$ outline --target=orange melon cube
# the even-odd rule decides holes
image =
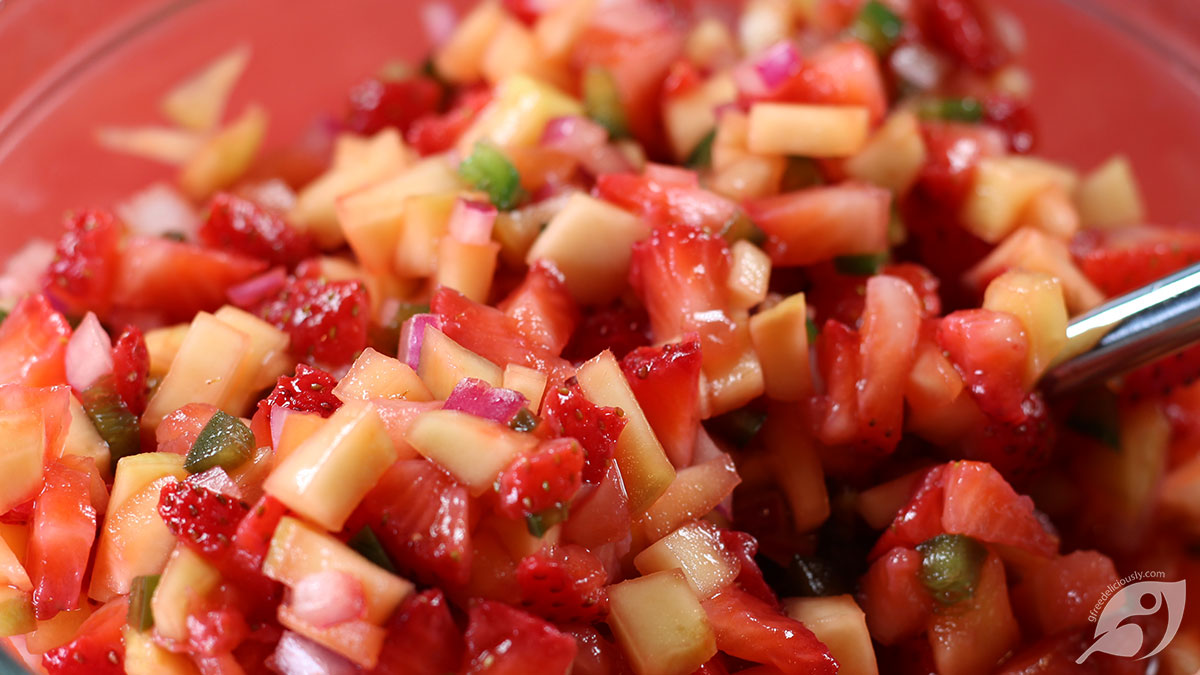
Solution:
[[[407,434],[407,440],[419,453],[438,464],[468,488],[473,496],[478,496],[491,489],[497,477],[518,455],[531,452],[539,440],[532,435],[513,431],[492,421],[459,411],[436,410],[422,414],[414,421]]]
[[[377,399],[399,399],[415,401],[429,401],[433,396],[417,374],[412,368],[396,359],[382,354],[369,347],[358,356],[347,373],[338,383],[332,393],[343,401]]]
[[[537,370],[516,364],[511,363],[506,365],[502,377],[502,386],[522,394],[529,400],[528,408],[535,413],[540,409],[540,405],[547,383],[547,375]]]
[[[0,410],[0,438],[6,439],[0,451],[0,473],[6,477],[0,484],[0,512],[6,512],[21,503],[33,498],[41,488],[46,439],[44,421],[40,410]]]
[[[449,396],[458,382],[465,378],[474,378],[482,380],[493,386],[502,386],[503,371],[490,361],[463,347],[432,326],[426,326],[421,348],[421,354],[417,372],[435,399],[444,400]]]
[[[277,611],[277,619],[283,627],[304,636],[325,647],[345,657],[362,668],[373,669],[377,664],[387,633],[384,628],[362,620],[351,620],[325,627],[318,627],[306,621],[291,610],[287,604],[281,604]]]
[[[808,340],[806,299],[803,293],[798,293],[769,308],[750,317],[749,324],[751,340],[762,367],[765,395],[772,400],[790,402],[799,401],[810,395],[812,390]]]
[[[702,599],[710,597],[733,582],[740,571],[740,564],[722,544],[716,527],[707,522],[696,521],[682,526],[645,549],[634,558],[634,566],[644,575],[675,569],[682,571],[693,591]]]
[[[865,614],[850,594],[830,597],[791,598],[784,601],[784,611],[790,617],[802,623],[822,642],[827,646],[839,665],[838,675],[878,675],[878,669],[875,653],[865,619]]]
[[[607,621],[637,675],[685,675],[694,671],[715,655],[717,650],[714,635],[705,613],[682,571],[668,570],[625,581],[609,587],[608,592],[610,612]]]
[[[251,344],[250,337],[209,313],[202,312],[196,315],[172,364],[155,393],[149,400],[141,421],[143,430],[153,431],[166,415],[188,403],[207,403],[225,409],[237,384],[240,368]],[[240,410],[226,409],[231,414],[240,414]]]

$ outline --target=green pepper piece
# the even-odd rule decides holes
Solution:
[[[514,416],[509,423],[509,427],[515,431],[522,432],[530,432],[537,428],[539,421],[537,417],[526,407],[522,407]]]
[[[949,98],[928,100],[921,103],[918,109],[919,116],[926,119],[973,123],[982,122],[984,115],[983,106],[979,100],[971,97],[963,97],[961,98]]]
[[[108,445],[113,463],[123,457],[137,453],[140,449],[140,433],[138,419],[127,407],[115,389],[112,376],[108,375],[98,380],[81,393],[80,399],[85,411],[100,435]]]
[[[396,575],[397,571],[378,538],[370,526],[365,526],[348,540],[348,545],[362,556],[376,565]]]
[[[464,180],[475,188],[486,192],[493,205],[502,210],[510,210],[520,202],[524,194],[520,184],[519,172],[506,156],[498,148],[483,142],[477,142],[470,156],[460,163],[459,174]]]
[[[127,614],[127,622],[135,631],[144,632],[154,627],[154,619],[152,611],[152,599],[160,580],[160,575],[136,576],[131,583],[128,609]]]
[[[686,161],[686,165],[690,168],[695,169],[703,169],[711,166],[713,142],[715,141],[716,131],[715,129],[705,135],[691,151]]]
[[[876,0],[871,0],[861,8],[851,28],[851,33],[854,37],[868,45],[879,55],[886,54],[897,42],[903,29],[903,20],[889,8]]]
[[[868,276],[877,274],[881,266],[889,260],[889,253],[879,253],[838,256],[834,258],[833,262],[836,271],[841,274],[856,276]]]
[[[196,474],[218,466],[228,471],[240,466],[252,456],[255,448],[255,439],[252,431],[239,419],[222,411],[218,410],[203,428],[186,457],[184,467],[189,473]]]
[[[810,345],[816,341],[820,334],[820,330],[815,321],[811,318],[806,318],[806,330],[808,337],[808,341]]]
[[[985,546],[969,536],[958,534],[943,534],[934,537],[918,545],[917,549],[922,555],[922,563],[919,578],[935,599],[943,605],[952,605],[972,597],[980,577],[988,552]]]
[[[526,523],[528,532],[533,536],[539,538],[543,537],[551,527],[566,520],[569,512],[565,506],[547,508],[540,512],[526,515]]]
[[[0,326],[7,319],[10,313],[8,310],[0,308]]]
[[[582,82],[582,91],[584,107],[587,116],[607,130],[611,138],[621,138],[628,135],[628,126],[625,112],[620,99],[620,95],[615,79],[607,69],[595,65],[585,69]]]

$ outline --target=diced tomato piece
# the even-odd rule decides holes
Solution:
[[[542,260],[531,266],[523,282],[498,305],[499,309],[515,321],[516,329],[527,338],[543,346],[555,356],[561,354],[571,337],[579,318],[579,311],[566,288],[564,276],[550,262]]]
[[[1200,233],[1190,229],[1147,226],[1139,226],[1105,231],[1091,230],[1080,232],[1072,243],[1072,252],[1080,268],[1088,278],[1110,296],[1121,295],[1200,261]]]
[[[919,3],[921,23],[925,32],[934,43],[967,67],[980,72],[990,72],[1004,64],[1011,58],[1003,44],[995,34],[989,19],[973,0],[923,0]]]
[[[257,313],[264,319],[290,335],[289,352],[297,358],[334,367],[348,365],[367,345],[370,304],[366,288],[361,281],[351,280],[333,281],[321,278],[305,278],[291,277],[277,297],[259,307]]]
[[[90,458],[66,457],[46,467],[43,489],[35,504],[31,523],[26,564],[30,579],[34,587],[32,599],[36,617],[40,620],[51,619],[61,611],[78,609],[82,586],[97,528],[97,513],[91,498]]]
[[[828,320],[825,324],[817,344],[818,367],[825,384],[825,392],[812,400],[813,421],[816,426],[816,433],[823,443],[830,445],[842,445],[854,440],[859,430],[857,385],[860,369],[860,338],[856,332],[840,322]]]
[[[654,347],[641,347],[626,355],[621,364],[627,380],[656,435],[663,445],[668,457],[678,469],[691,465],[695,441],[699,425],[699,394],[701,363],[701,346],[699,336],[691,333],[680,342]]]
[[[114,344],[112,351],[114,367],[113,374],[114,384],[119,396],[133,414],[140,416],[144,410],[147,396],[146,383],[149,371],[149,353],[142,332],[134,326],[126,326]]]
[[[776,266],[801,266],[830,260],[838,256],[886,252],[891,195],[887,190],[866,184],[845,183],[839,185],[815,187],[750,201],[745,206],[749,218],[769,236],[765,250]]]
[[[543,442],[532,454],[522,454],[502,471],[496,482],[498,499],[497,510],[508,518],[519,519],[552,508],[564,506],[578,491],[582,483],[582,474],[585,463],[585,455],[579,442],[572,438],[561,438]]]
[[[461,672],[465,675],[524,675],[535,672],[552,673],[566,673],[574,659],[577,649],[574,638],[557,630],[554,626],[537,617],[499,602],[485,600],[473,603],[468,612],[469,623],[466,632],[467,659]]]
[[[788,673],[797,672],[834,675],[838,670],[838,664],[824,644],[800,622],[786,616],[762,601],[735,587],[730,587],[701,603],[708,617],[716,637],[717,648],[726,654],[756,663],[765,663]]]
[[[64,357],[66,344],[72,331],[66,319],[51,307],[44,295],[29,295],[21,300],[0,326],[0,383],[19,383],[34,387],[52,386],[66,382]]]
[[[198,232],[200,240],[210,247],[259,259],[273,265],[292,266],[317,253],[317,247],[311,236],[296,229],[279,214],[252,201],[227,193],[222,192],[214,196],[210,203],[207,217],[200,227]]]
[[[593,553],[583,546],[568,544],[545,549],[523,558],[517,567],[516,576],[522,595],[521,604],[526,610],[557,623],[593,623],[603,619],[607,608],[607,597],[605,591],[608,576],[602,563]]]
[[[1019,641],[1020,632],[1009,602],[1003,562],[992,552],[984,564],[973,594],[968,598],[957,603],[951,611],[933,612],[928,636],[938,673],[948,675],[968,675],[981,672],[990,672],[996,665]]]
[[[799,72],[780,87],[769,99],[780,101],[834,105],[858,105],[867,107],[873,124],[883,119],[888,107],[887,93],[881,75],[878,58],[872,50],[862,42],[852,40],[829,44],[819,49],[804,61]]]
[[[922,555],[911,548],[896,547],[888,551],[874,562],[860,582],[860,600],[872,638],[885,645],[894,645],[923,632],[934,609],[934,600],[921,582],[919,576],[922,564]]]
[[[921,324],[920,302],[911,286],[901,278],[884,275],[872,277],[866,284],[866,301],[860,333],[860,372],[858,378],[858,413],[861,438],[869,444],[889,453],[895,448],[901,436],[904,404],[904,390],[913,361]]]
[[[454,146],[460,136],[473,122],[478,114],[491,100],[491,93],[488,87],[465,89],[447,113],[426,115],[413,121],[405,134],[405,139],[423,156],[439,153],[449,149]]]
[[[407,596],[387,623],[388,634],[373,673],[380,675],[441,675],[457,671],[463,660],[464,641],[441,590],[432,589]]]
[[[336,379],[326,371],[303,364],[297,364],[294,376],[281,376],[272,392],[259,404],[259,408],[269,411],[271,407],[277,406],[301,412],[309,412],[316,413],[326,418],[342,406],[342,401],[333,394],[333,390],[337,383]]]
[[[215,406],[203,403],[189,403],[165,416],[155,431],[156,451],[186,456],[204,428],[219,409]]]
[[[663,180],[662,172],[655,173],[651,164],[642,175],[623,173],[603,174],[597,178],[593,191],[596,196],[641,216],[655,228],[684,225],[716,234],[725,231],[741,215],[741,210],[736,203],[698,186],[673,180]]]
[[[1042,636],[1090,627],[1088,615],[1097,605],[1108,588],[1118,584],[1119,577],[1112,560],[1104,554],[1093,551],[1076,551],[1045,562],[1024,573],[1020,582],[1013,592],[1013,598],[1025,626],[1031,626]]]
[[[572,626],[564,628],[564,632],[574,637],[577,645],[577,653],[571,669],[572,675],[631,675],[632,673],[619,647],[590,626]]]
[[[110,601],[90,615],[80,626],[74,638],[66,644],[47,651],[42,657],[42,665],[50,675],[123,675],[125,671],[123,666],[125,651],[122,630],[126,624],[128,609],[128,597],[122,596]]]
[[[112,293],[114,308],[130,311],[158,312],[167,322],[189,321],[198,311],[213,311],[225,304],[227,289],[265,270],[267,266],[263,261],[239,255],[157,237],[131,236],[126,240]]]
[[[981,309],[955,311],[941,320],[937,333],[937,342],[946,351],[982,410],[991,417],[1001,422],[1018,424],[1026,420],[1027,414],[1022,404],[1026,398],[1023,382],[1029,345],[1024,329],[1019,320],[1011,314]]]
[[[650,343],[649,328],[649,318],[643,309],[630,307],[619,302],[609,306],[600,308],[591,308],[586,312],[565,351],[564,356],[574,361],[584,361],[588,360],[606,349],[610,350],[616,358],[622,358],[633,349]]]
[[[249,511],[249,507],[240,501],[199,486],[183,482],[166,484],[161,490],[158,511],[167,528],[184,544],[201,555],[213,561],[221,560],[228,552],[239,525]]]
[[[55,256],[46,271],[43,281],[45,292],[70,314],[81,316],[87,311],[94,311],[102,316],[106,314],[111,302],[112,289],[120,254],[118,250],[126,228],[111,211],[90,209],[69,214],[66,221],[66,228],[56,245]]]
[[[388,126],[396,128],[405,135],[417,120],[437,112],[443,97],[442,86],[432,78],[416,75],[399,80],[370,79],[352,88],[349,95],[344,123],[348,130],[361,135],[372,135]]]
[[[369,525],[399,568],[424,583],[434,584],[445,583],[460,587],[469,580],[472,561],[470,503],[467,489],[429,461],[419,459],[398,461],[390,468],[362,501],[351,518],[349,531],[356,531],[364,525]]]
[[[1036,511],[1033,502],[1028,496],[1018,495],[999,473],[989,464],[971,461],[958,461],[946,465],[942,526],[945,532],[952,534],[964,534],[985,542],[1015,547],[1043,557],[1053,557],[1058,551],[1059,539],[1048,520]]]

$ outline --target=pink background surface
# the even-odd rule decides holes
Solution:
[[[91,139],[96,126],[162,123],[155,106],[168,87],[236,44],[251,43],[254,52],[249,69],[235,91],[231,109],[236,114],[249,100],[264,102],[271,117],[269,144],[279,145],[298,137],[321,111],[338,112],[347,88],[391,58],[418,58],[427,50],[417,3],[411,0],[204,0],[106,0],[102,3],[57,0],[10,0],[0,3],[0,45],[4,45],[0,78],[0,258],[36,233],[57,234],[61,212],[71,207],[106,204],[156,179],[170,178],[171,170],[153,162],[106,152]],[[1200,200],[1195,197],[1196,176],[1200,176],[1200,9],[1190,0],[999,0],[1021,18],[1027,29],[1027,62],[1036,77],[1034,103],[1041,133],[1040,153],[1089,167],[1117,150],[1131,155],[1154,221],[1200,223]],[[1122,12],[1120,23],[1105,18],[1105,7]]]

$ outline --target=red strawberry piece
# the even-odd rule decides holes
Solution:
[[[226,303],[228,289],[264,271],[267,263],[257,259],[187,243],[178,242],[159,237],[131,236],[126,239],[113,287],[112,296],[114,309],[136,312],[157,313],[166,322],[190,321],[198,311],[214,311]]]
[[[467,88],[459,94],[457,99],[448,112],[441,114],[429,114],[413,121],[405,134],[405,138],[422,156],[439,153],[449,149],[457,142],[459,137],[473,122],[479,113],[491,100],[490,88],[486,87]]]
[[[778,606],[779,602],[774,592],[766,582],[760,569],[755,559],[758,549],[758,543],[754,537],[748,533],[739,530],[721,529],[720,534],[721,544],[733,554],[739,562],[740,568],[739,574],[735,581],[743,590],[758,599],[773,606]]]
[[[119,249],[125,226],[110,211],[91,209],[68,214],[65,231],[57,243],[55,257],[46,270],[44,280],[45,292],[70,314],[81,315],[90,309],[103,316],[110,306],[112,288],[120,254]]]
[[[50,650],[42,655],[42,665],[50,675],[123,675],[125,671],[123,664],[125,652],[122,630],[125,626],[128,612],[128,597],[118,597],[104,605],[83,621],[73,639],[68,643]]]
[[[552,381],[565,379],[573,370],[567,362],[536,340],[526,336],[519,328],[518,321],[493,307],[474,302],[452,289],[442,286],[435,293],[431,301],[431,311],[442,319],[443,333],[466,348],[501,366],[514,363],[536,369],[547,374]]]
[[[413,123],[420,118],[437,112],[442,100],[443,93],[441,85],[431,78],[418,75],[399,80],[370,79],[354,87],[350,92],[344,124],[348,130],[361,135],[371,135],[385,128],[394,127],[403,134],[408,132]]]
[[[278,524],[287,511],[287,507],[274,497],[264,494],[255,505],[251,507],[238,525],[233,538],[234,547],[245,559],[249,568],[258,570],[269,549],[270,541]]]
[[[1008,139],[1008,147],[1012,152],[1022,154],[1031,152],[1036,144],[1036,131],[1032,113],[1027,102],[1006,95],[993,93],[988,95],[983,101],[984,120],[989,124],[1002,130]]]
[[[1130,372],[1125,378],[1122,393],[1134,399],[1145,396],[1160,396],[1168,394],[1177,387],[1190,385],[1200,374],[1200,346],[1192,346],[1180,352],[1163,358]]]
[[[669,73],[664,81],[662,94],[666,98],[678,97],[692,91],[704,82],[704,76],[696,66],[686,59],[681,59],[672,64]]]
[[[523,336],[541,345],[554,355],[560,355],[571,337],[579,318],[579,311],[567,290],[563,275],[548,261],[537,261],[529,270],[524,280],[497,308],[514,320],[516,328]]]
[[[579,442],[572,438],[561,438],[543,442],[532,454],[520,456],[502,472],[497,480],[498,510],[507,517],[517,519],[566,504],[578,491],[581,486],[585,457]]]
[[[650,344],[649,327],[649,319],[644,310],[640,308],[632,308],[618,302],[610,306],[590,309],[580,323],[565,351],[564,356],[574,361],[587,361],[607,348],[618,358],[622,358],[629,352],[638,347]]]
[[[796,74],[783,83],[767,100],[834,105],[855,105],[867,107],[871,114],[872,124],[877,123],[886,113],[888,104],[886,87],[881,76],[878,59],[872,50],[862,42],[852,41],[831,42],[807,56]]]
[[[272,392],[259,405],[260,409],[270,410],[271,407],[277,406],[301,412],[312,412],[327,418],[343,404],[332,392],[338,381],[325,370],[298,363],[293,376],[281,376]]]
[[[0,326],[0,382],[24,384],[33,387],[41,387],[65,384],[65,348],[72,331],[65,317],[51,307],[45,296],[39,294],[27,296],[20,301]]]
[[[1016,547],[1044,557],[1052,557],[1058,552],[1059,538],[1048,521],[1035,510],[1033,502],[1028,496],[1019,495],[991,465],[983,462],[959,461],[946,465],[945,480],[945,494],[941,520],[944,531],[951,534],[964,534],[985,542]]]
[[[166,415],[155,431],[155,438],[158,452],[169,453],[186,456],[204,428],[219,409],[209,404],[201,403],[190,403]]]
[[[562,436],[576,439],[583,448],[586,458],[581,478],[588,483],[598,483],[603,479],[608,461],[612,456],[618,439],[628,419],[616,408],[599,406],[586,399],[576,380],[572,379],[548,393],[543,404],[543,413],[555,432]]]
[[[860,599],[872,637],[884,645],[893,645],[905,639],[916,636],[925,630],[934,607],[934,600],[919,578],[922,562],[922,555],[913,549],[898,547],[889,550],[873,563],[861,580],[860,585],[861,590]]]
[[[925,32],[934,44],[940,47],[961,63],[974,70],[982,72],[991,72],[1011,59],[1004,46],[995,34],[989,19],[973,0],[925,0],[920,4],[921,22]]]
[[[641,347],[629,353],[621,362],[624,373],[643,411],[673,464],[678,468],[690,466],[700,419],[698,406],[701,363],[701,348],[699,335],[692,333],[679,342],[655,347]]]
[[[837,321],[827,320],[817,343],[818,367],[825,384],[825,393],[813,399],[812,405],[814,421],[818,437],[826,445],[844,445],[855,439],[859,429],[858,414],[858,388],[860,352],[860,339],[857,332]]]
[[[728,655],[753,662],[770,665],[785,673],[805,673],[834,675],[838,670],[838,664],[825,645],[802,624],[746,592],[734,587],[728,587],[713,597],[701,602],[716,636],[717,648]]]
[[[573,662],[577,648],[573,637],[558,630],[552,625],[539,618],[503,603],[492,601],[478,601],[471,606],[468,613],[469,622],[465,637],[466,641],[467,657],[462,673],[466,675],[526,675],[534,672],[549,675],[565,675]]]
[[[334,367],[347,365],[367,346],[370,306],[367,291],[362,282],[354,280],[330,281],[325,279],[292,277],[276,298],[262,305],[257,313],[264,319],[290,335],[289,352],[297,358]]]
[[[366,524],[371,527],[398,568],[408,576],[429,584],[464,585],[469,580],[472,560],[470,501],[467,490],[435,465],[424,459],[398,461],[390,468],[363,500],[353,515],[347,530],[356,531]]]
[[[941,516],[944,504],[946,464],[930,468],[905,506],[898,511],[891,525],[883,533],[867,558],[872,560],[897,547],[911,548],[943,532]]]
[[[182,482],[165,485],[160,494],[158,512],[170,531],[186,545],[207,558],[215,560],[223,558],[229,550],[240,523],[249,511],[249,507],[240,501],[201,487]]]
[[[78,608],[82,586],[96,532],[97,514],[91,499],[91,459],[66,457],[46,467],[43,488],[34,505],[30,528],[26,564],[33,587],[32,600],[36,617],[40,620],[51,619],[61,611]]]
[[[957,311],[943,318],[938,327],[936,337],[938,344],[945,350],[982,410],[996,421],[1019,424],[1027,416],[1022,404],[1027,396],[1023,384],[1028,346],[1028,340],[1020,321],[1010,314],[982,309]]]
[[[1044,400],[1039,392],[1032,392],[1021,402],[1025,418],[1019,422],[1002,422],[990,419],[986,425],[972,429],[964,443],[963,455],[968,459],[988,462],[1010,481],[1029,477],[1048,462],[1054,445],[1054,429]]]
[[[692,675],[729,675],[729,672],[724,655],[719,653],[711,659],[700,666]]]
[[[897,277],[905,280],[910,284],[920,300],[922,311],[922,316],[926,318],[940,316],[942,309],[942,304],[939,294],[940,280],[927,267],[914,263],[905,262],[884,265],[880,270],[881,274]]]
[[[832,263],[820,263],[804,268],[809,288],[806,292],[806,300],[813,309],[813,319],[817,326],[823,326],[825,322],[832,319],[848,326],[853,326],[859,321],[863,312],[867,277],[840,273]]]
[[[1180,228],[1141,226],[1109,231],[1085,231],[1077,235],[1071,246],[1072,252],[1085,275],[1109,296],[1121,295],[1200,261],[1200,233]]]
[[[594,188],[596,196],[641,216],[656,228],[678,225],[719,234],[738,218],[741,212],[737,204],[695,185],[668,181],[646,175],[609,173],[598,176]]]
[[[616,644],[601,634],[592,626],[575,626],[563,627],[563,631],[573,636],[577,645],[577,652],[571,671],[572,675],[631,675],[632,671],[628,665],[622,652]]]
[[[126,326],[114,344],[112,351],[114,367],[113,374],[116,391],[129,410],[135,415],[141,415],[144,410],[147,396],[146,385],[149,369],[149,353],[142,332],[134,326]]]
[[[981,159],[1005,155],[1007,142],[1002,131],[988,126],[964,123],[946,122],[926,122],[921,125],[922,136],[928,151],[928,158],[919,175],[918,186],[937,202],[956,210],[970,186],[975,167]],[[920,224],[917,219],[905,218],[905,223]],[[928,264],[931,260],[923,258]]]
[[[250,633],[246,619],[240,611],[231,607],[223,607],[189,614],[186,621],[188,633],[187,647],[195,654],[212,656],[233,651]]]
[[[522,559],[517,568],[516,577],[521,589],[521,604],[526,610],[557,623],[593,623],[602,619],[606,611],[606,590],[607,574],[601,561],[584,546],[569,544],[541,550]]]
[[[210,247],[261,259],[273,265],[291,266],[317,253],[316,245],[309,235],[296,229],[279,214],[252,201],[227,193],[218,193],[211,200],[207,217],[200,227],[198,232],[200,240]]]
[[[410,594],[401,604],[386,625],[388,633],[374,673],[381,675],[440,675],[457,672],[462,662],[464,650],[463,637],[451,614],[449,606],[441,590],[431,589],[418,593]]]

